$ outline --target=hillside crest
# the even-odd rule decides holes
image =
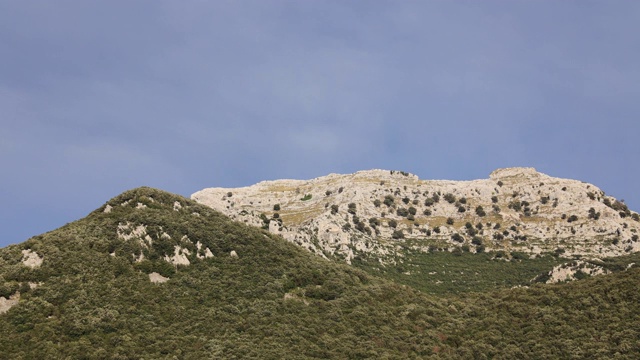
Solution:
[[[309,180],[271,180],[240,188],[209,188],[194,193],[191,199],[220,211],[235,220],[262,227],[323,256],[344,257],[347,263],[360,252],[383,256],[397,253],[398,246],[408,246],[425,251],[452,251],[458,248],[473,252],[496,250],[518,251],[533,254],[556,252],[565,255],[615,256],[640,250],[638,239],[640,217],[623,203],[607,195],[594,185],[575,180],[551,177],[530,167],[514,167],[494,170],[487,179],[463,181],[441,180],[422,180],[410,173],[377,169],[361,171],[351,174],[333,174]]]

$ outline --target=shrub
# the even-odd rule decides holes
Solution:
[[[344,189],[344,187],[340,187],[338,190],[338,193],[342,193]]]
[[[397,226],[397,221],[392,219],[390,221],[389,219],[388,225],[392,228],[396,228]]]
[[[414,215],[410,214],[408,216],[407,214],[407,219],[411,221],[414,221],[415,219]]]
[[[392,234],[392,238],[395,239],[403,239],[404,237],[404,232],[403,234],[402,230],[395,230]]]
[[[452,240],[460,243],[464,242],[464,239],[460,234],[456,233],[451,236]]]
[[[386,195],[383,202],[385,205],[389,207],[390,206],[394,203],[394,197],[391,195]]]
[[[373,202],[374,206],[376,207],[380,207],[381,203],[382,202],[378,199],[375,199]]]
[[[232,192],[228,192],[227,195],[227,197],[232,197],[233,195],[233,193]]]
[[[409,207],[408,211],[410,213],[408,214],[415,215],[417,211],[416,208],[412,207]]]
[[[409,213],[407,209],[403,208],[399,208],[396,210],[396,214],[399,216],[406,217]]]
[[[566,220],[570,223],[578,220],[578,217],[576,215],[572,215]]]
[[[333,192],[329,190],[328,189],[325,193],[326,196],[330,196],[332,193]]]
[[[462,213],[466,212],[466,208],[463,206],[459,206],[458,208],[458,212]]]
[[[349,203],[348,206],[348,213],[355,214],[356,214],[356,204],[354,203]]]
[[[455,201],[456,203],[456,198],[453,194],[449,193],[448,193],[444,195],[444,198],[448,203],[453,204]]]
[[[498,197],[496,196],[492,196],[491,199],[493,203],[497,203],[498,201]]]
[[[272,217],[275,219],[278,219],[279,217],[279,213],[275,212],[277,213],[274,213]]]
[[[481,217],[482,217],[486,216],[486,212],[484,210],[482,206],[477,206],[475,210],[476,214]]]
[[[432,215],[432,211],[429,209],[425,209],[423,212],[424,215],[426,216],[430,216]]]
[[[338,205],[334,204],[335,205],[331,205],[331,214],[335,214],[334,215],[338,213],[339,207]]]
[[[433,229],[433,232],[439,234],[441,231],[439,226],[435,226]]]
[[[471,241],[472,244],[478,246],[483,244],[482,238],[475,236],[474,236]]]
[[[407,197],[405,197],[402,199],[403,203],[408,204],[410,201],[411,200]]]
[[[453,218],[450,217],[446,219],[446,223],[449,225],[453,225],[454,223],[454,222]]]
[[[467,202],[467,201],[466,197],[463,197],[459,199],[459,202],[462,204],[466,204]]]
[[[276,204],[273,206],[273,210],[276,211],[280,211],[280,208],[281,210],[280,204]]]
[[[431,198],[427,198],[424,203],[424,205],[428,207],[428,206],[432,206],[434,204],[434,200]]]
[[[498,181],[497,184],[500,188],[501,187],[503,186],[503,182],[502,181]]]
[[[434,193],[432,197],[432,199],[434,203],[438,203],[440,199],[440,196],[436,193]]]
[[[302,201],[306,201],[311,199],[312,197],[312,195],[310,194],[306,194],[303,198],[299,199]]]

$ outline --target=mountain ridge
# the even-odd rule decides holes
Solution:
[[[525,252],[533,255],[557,250],[566,256],[615,256],[639,251],[640,215],[629,210],[625,204],[607,195],[595,185],[576,180],[557,178],[538,172],[533,168],[505,168],[493,171],[487,179],[461,181],[443,180],[421,180],[415,175],[405,172],[376,169],[347,174],[333,174],[309,180],[271,180],[240,188],[207,188],[192,194],[191,198],[224,213],[233,219],[264,228],[322,256],[342,256],[348,263],[359,253],[373,253],[383,257],[395,252],[394,248],[402,239],[423,240],[420,246],[427,252],[429,247],[449,251],[466,245],[472,251],[501,250]]]

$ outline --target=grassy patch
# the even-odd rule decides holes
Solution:
[[[551,270],[554,266],[566,261],[549,255],[533,259],[506,259],[506,255],[501,252],[479,253],[461,253],[439,252],[429,253],[407,250],[404,258],[396,259],[397,264],[384,266],[372,261],[360,257],[353,263],[358,267],[372,274],[386,278],[412,287],[426,293],[441,295],[469,292],[475,292],[530,285],[530,280],[540,274]]]

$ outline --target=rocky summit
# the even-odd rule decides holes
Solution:
[[[415,175],[402,171],[374,170],[360,171],[353,174],[333,174],[309,180],[286,180],[264,181],[251,186],[239,188],[209,188],[193,193],[192,199],[215,209],[238,221],[262,227],[323,257],[342,258],[348,262],[361,253],[377,256],[382,262],[386,256],[397,256],[400,249],[410,247],[423,252],[454,251],[482,252],[495,251],[526,253],[532,256],[543,253],[553,253],[566,257],[577,256],[610,257],[639,251],[640,216],[627,208],[624,202],[608,196],[596,186],[581,181],[552,177],[530,168],[505,168],[493,171],[488,178],[469,181],[421,180]]]

